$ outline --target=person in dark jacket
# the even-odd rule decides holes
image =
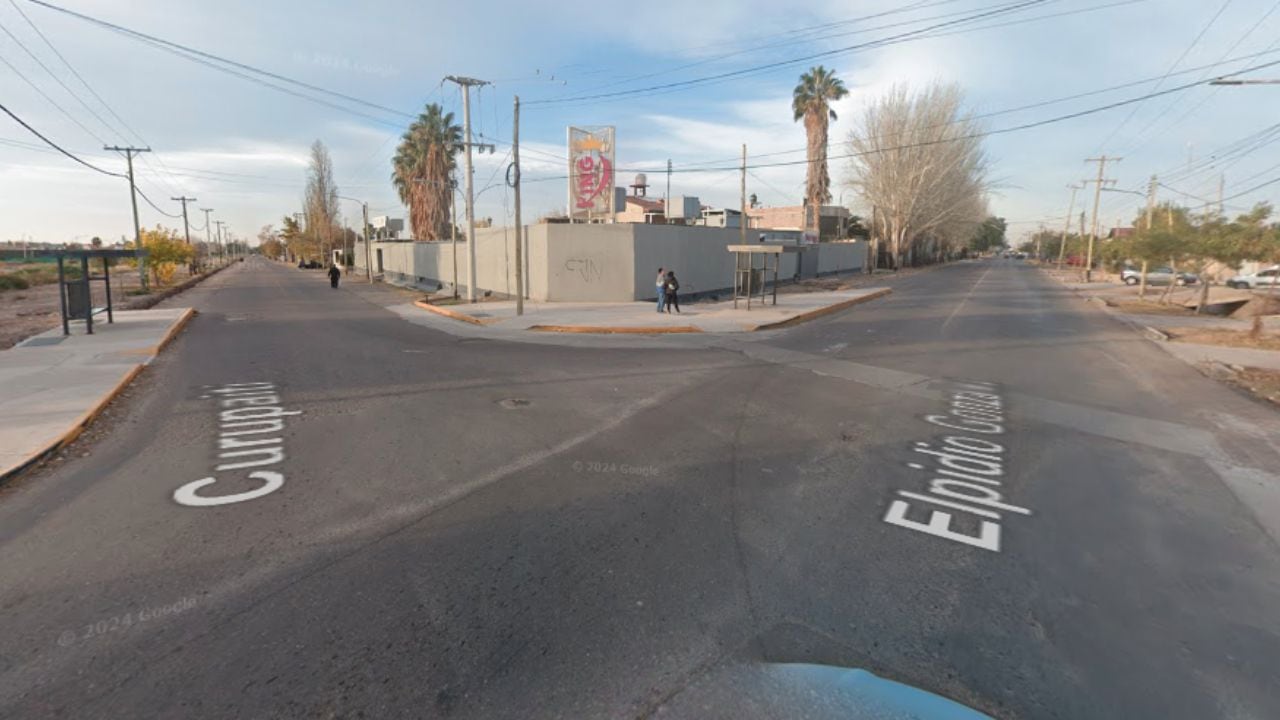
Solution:
[[[677,313],[680,313],[678,298],[679,283],[675,275],[674,271],[668,271],[664,285],[666,312],[670,313],[671,308],[674,307]]]
[[[331,287],[335,289],[339,287],[339,281],[341,277],[341,272],[336,264],[331,264],[328,274],[331,283]]]

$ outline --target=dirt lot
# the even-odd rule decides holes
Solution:
[[[59,298],[55,270],[51,276],[55,282],[33,285],[26,289],[12,289],[0,290],[0,350],[7,349],[26,338],[59,326]],[[128,294],[141,286],[136,269],[122,267],[118,269],[113,268],[111,273],[113,302],[117,308],[123,309],[132,296]],[[91,287],[95,305],[102,305],[105,300],[103,283],[94,281]],[[186,269],[179,269],[175,274],[173,285],[189,278]],[[0,271],[8,274],[20,268],[8,267]]]
[[[1259,398],[1280,406],[1280,371],[1247,367],[1235,369],[1219,377],[1220,379],[1250,393]]]
[[[1171,340],[1180,342],[1218,345],[1243,348],[1280,351],[1280,336],[1273,332],[1269,332],[1256,339],[1250,337],[1249,331],[1199,328],[1174,328],[1166,330]]]

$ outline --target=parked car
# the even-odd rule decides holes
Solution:
[[[1226,281],[1226,285],[1231,288],[1248,289],[1263,287],[1269,287],[1280,284],[1280,265],[1250,273],[1237,275]]]
[[[1167,285],[1171,283],[1178,286],[1183,286],[1198,283],[1198,276],[1192,273],[1176,272],[1170,267],[1158,267],[1147,270],[1147,285]],[[1122,272],[1121,279],[1127,285],[1137,285],[1141,282],[1142,270],[1132,267],[1126,267]]]

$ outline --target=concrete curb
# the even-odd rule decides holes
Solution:
[[[414,302],[414,305],[420,308],[451,319],[476,325],[485,325],[486,323],[482,320],[463,313],[456,312],[440,306],[436,306],[426,302],[419,300]]]
[[[193,308],[187,308],[181,316],[171,326],[162,339],[154,348],[153,356],[158,354],[169,345],[176,336],[189,322],[197,313]]]
[[[45,458],[72,443],[133,381],[145,368],[152,358],[168,345],[177,334],[197,314],[194,309],[188,308],[171,326],[162,340],[153,348],[152,357],[147,362],[134,365],[121,377],[111,389],[100,397],[90,409],[80,415],[59,438],[33,453],[16,466],[0,474],[0,485],[22,474]]]
[[[1150,340],[1161,342],[1166,342],[1170,340],[1169,334],[1151,326],[1143,325],[1142,327],[1144,334]]]
[[[704,331],[696,327],[690,326],[662,326],[654,327],[632,326],[595,326],[535,325],[528,327],[529,331],[568,333],[593,334],[676,334],[703,333]]]
[[[781,321],[759,325],[749,328],[752,332],[764,330],[779,329],[796,325],[857,305],[874,300],[892,293],[892,288],[883,288],[862,296],[858,297],[803,313]]]

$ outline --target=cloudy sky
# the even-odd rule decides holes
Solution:
[[[1224,177],[1228,211],[1280,197],[1280,183],[1245,192],[1280,175],[1280,86],[1194,87],[1092,114],[1087,111],[1253,66],[1280,62],[1280,0],[882,0],[857,2],[653,1],[647,3],[370,1],[360,3],[224,0],[56,0],[52,5],[247,66],[182,53],[28,0],[0,0],[0,104],[52,141],[100,169],[122,173],[125,161],[102,145],[148,145],[155,150],[136,165],[141,190],[165,213],[178,214],[177,195],[193,196],[242,238],[300,208],[308,145],[318,138],[330,148],[341,194],[369,202],[372,214],[405,215],[387,178],[398,134],[426,102],[438,102],[461,118],[459,90],[440,79],[452,73],[494,81],[472,96],[472,127],[498,150],[476,158],[477,217],[508,218],[512,199],[501,181],[511,138],[513,94],[521,95],[525,212],[530,218],[565,205],[564,142],[566,125],[616,125],[620,181],[648,169],[653,195],[664,193],[666,160],[673,162],[672,193],[697,195],[710,204],[738,204],[737,154],[748,144],[748,190],[769,206],[799,203],[805,167],[781,164],[803,158],[804,130],[790,119],[790,92],[800,71],[819,61],[836,70],[852,93],[838,104],[831,154],[839,156],[865,105],[895,83],[955,82],[992,134],[986,141],[997,182],[991,210],[1011,221],[1014,235],[1063,222],[1070,185],[1095,171],[1083,159],[1103,153],[1125,158],[1108,171],[1120,190],[1143,191],[1151,174],[1160,174],[1161,196],[1195,205],[1215,196]],[[11,118],[0,113],[0,238],[57,242],[132,235],[127,183],[62,157]],[[1131,218],[1142,197],[1118,192],[1103,194],[1102,217],[1109,225]],[[143,224],[182,225],[140,201]],[[836,195],[848,160],[832,158]],[[1023,130],[1005,130],[1083,112],[1088,114]],[[1252,71],[1250,77],[1280,78],[1278,65]],[[358,204],[343,200],[343,211],[357,225]],[[193,211],[193,227],[202,228],[204,215]]]

